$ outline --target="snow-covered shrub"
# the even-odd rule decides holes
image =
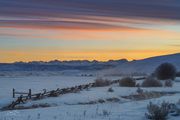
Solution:
[[[164,86],[167,87],[172,87],[173,85],[173,84],[172,80],[167,80],[164,82]]]
[[[150,91],[152,92],[144,91],[142,92],[141,92],[137,94],[132,94],[125,96],[120,96],[123,98],[133,100],[143,100],[155,98],[158,98],[165,95],[159,92],[154,92]]]
[[[97,103],[104,103],[106,101],[103,99],[98,99]]]
[[[110,114],[110,112],[106,110],[104,110],[102,112],[104,117],[105,116],[109,116]]]
[[[162,87],[163,86],[161,82],[161,81],[158,80],[153,77],[149,77],[147,78],[142,82],[141,86],[144,87]]]
[[[119,102],[120,100],[120,99],[116,97],[111,97],[113,98],[107,98],[106,101],[111,102]]]
[[[42,103],[40,104],[34,104],[29,108],[40,108],[51,107],[51,105],[47,103]]]
[[[180,107],[177,101],[177,104],[172,104],[174,103],[169,104],[169,112],[171,116],[180,116]]]
[[[133,78],[129,77],[124,77],[126,78],[122,78],[119,82],[119,85],[125,87],[135,87],[136,86],[136,82]]]
[[[169,103],[163,102],[161,105],[153,104],[151,101],[147,106],[148,113],[145,113],[145,115],[147,119],[156,120],[166,120],[169,112]]]
[[[141,86],[139,82],[138,84],[137,82],[136,87],[140,87]]]
[[[107,86],[111,84],[111,81],[109,80],[104,79],[100,78],[99,78],[95,80],[95,85],[96,87],[100,87]]]
[[[111,86],[108,90],[108,92],[114,92],[114,91]]]
[[[173,116],[175,117],[180,116],[180,110],[179,105],[177,102],[176,104],[172,103],[164,102],[159,105],[155,104],[154,104],[150,102],[147,106],[148,113],[145,113],[146,118],[153,120],[166,120],[168,116]]]
[[[156,68],[155,73],[156,77],[160,80],[165,80],[170,79],[174,80],[176,76],[176,68],[170,63],[164,63],[162,64]]]

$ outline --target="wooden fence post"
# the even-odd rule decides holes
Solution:
[[[13,87],[13,98],[15,98],[15,89]]]
[[[28,95],[31,100],[31,89],[29,89],[29,94]]]
[[[44,93],[42,94],[46,94],[46,89],[43,89],[43,91]]]

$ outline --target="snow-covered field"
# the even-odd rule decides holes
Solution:
[[[138,120],[145,120],[145,115],[147,104],[151,101],[155,103],[160,103],[163,101],[165,101],[173,103],[177,103],[180,99],[180,94],[178,93],[173,95],[169,95],[163,96],[159,98],[155,98],[146,100],[140,100],[138,101],[127,99],[122,98],[122,96],[128,96],[126,95],[136,94],[137,87],[119,87],[118,84],[114,84],[106,87],[102,87],[90,88],[89,90],[85,90],[78,93],[73,93],[67,94],[57,97],[53,97],[35,101],[30,101],[22,105],[25,106],[30,106],[40,104],[47,104],[52,107],[41,108],[22,110],[4,111],[0,111],[0,120],[133,120],[131,119]],[[97,77],[89,77],[67,76],[52,76],[48,77],[36,76],[31,76],[27,77],[0,77],[0,107],[4,106],[12,101],[12,87],[19,91],[27,91],[30,87],[34,93],[41,92],[45,87],[47,90],[51,90],[59,88],[71,87],[77,85],[93,82]],[[177,78],[175,83],[173,87],[149,88],[141,88],[145,91],[156,91],[163,92],[161,91],[174,92],[180,92],[180,78]],[[180,117],[169,117],[170,120],[179,120]],[[119,79],[121,77],[108,77],[108,79],[113,80]],[[108,90],[111,86],[115,92],[108,92]],[[103,103],[97,102],[101,100],[105,101]],[[111,100],[115,99],[116,101]]]

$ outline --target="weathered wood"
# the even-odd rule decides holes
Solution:
[[[14,88],[13,89],[13,97],[14,99],[16,94],[25,95],[29,96],[31,99],[31,93],[32,95],[31,90],[30,88],[28,93],[26,92],[16,92]]]
[[[13,98],[15,98],[15,89],[13,87]]]
[[[135,78],[135,80],[142,80],[147,78],[145,77],[141,77],[139,78]]]
[[[30,93],[22,92],[15,92],[15,94],[28,94]]]
[[[32,95],[31,90],[30,88],[29,91],[28,95],[31,100],[31,93]]]
[[[73,93],[78,92],[82,90],[85,90],[93,87],[97,87],[95,85],[95,83],[87,83],[89,84],[80,85],[69,88],[61,88],[63,89],[58,88],[55,90],[50,91],[46,91],[46,89],[43,89],[43,92],[41,93],[32,94],[32,92],[30,88],[28,93],[22,92],[15,92],[15,90],[13,87],[13,98],[15,98],[15,94],[20,94],[20,98],[19,96],[16,101],[14,101],[9,105],[6,107],[3,108],[6,109],[14,109],[16,105],[21,104],[19,103],[23,103],[28,100],[36,100],[41,99],[47,97],[57,97],[57,96],[69,93]],[[111,84],[119,83],[120,79],[118,80],[111,81]],[[147,78],[145,77],[141,77],[139,78],[135,78],[135,80],[141,80]],[[28,96],[22,96],[26,94]]]

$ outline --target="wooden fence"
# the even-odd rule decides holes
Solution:
[[[33,94],[30,92],[32,92],[30,88],[28,93],[22,92],[16,92],[14,88],[13,90],[13,97],[14,99],[16,94],[17,94],[21,95],[18,98],[9,105],[4,107],[2,110],[10,110],[14,109],[16,105],[23,103],[24,103],[29,100],[37,100],[49,97],[57,97],[57,96],[69,93],[74,93],[87,89],[94,87],[96,87],[95,81],[94,83],[90,83],[82,85],[80,85],[68,88],[63,88],[61,89],[59,88],[55,90],[48,91],[47,92],[45,88],[44,91],[40,93]],[[112,80],[110,84],[120,83],[118,82],[121,80],[114,80],[113,82]],[[141,80],[146,78],[144,77],[140,77],[142,78],[135,78],[135,80]]]
[[[15,91],[14,87],[13,89],[13,98],[15,98],[17,93],[17,95],[27,95],[31,100],[31,90],[30,88],[28,92],[19,92]]]

